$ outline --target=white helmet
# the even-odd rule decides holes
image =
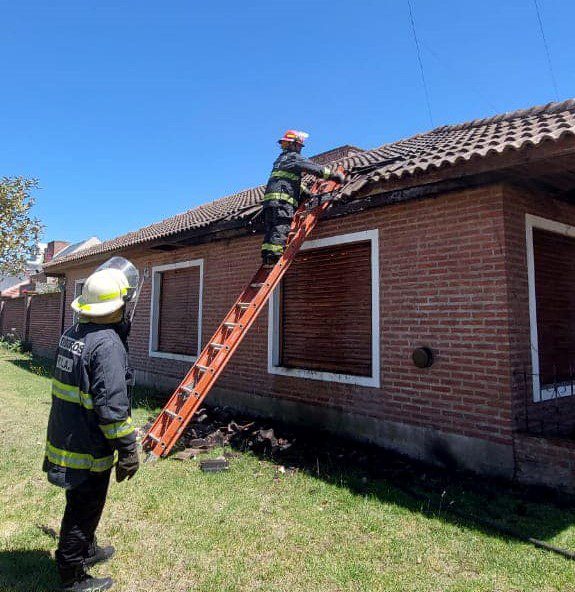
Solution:
[[[131,297],[138,283],[138,270],[127,260],[120,257],[114,257],[102,265],[92,274],[88,278],[84,284],[81,295],[70,304],[73,310],[85,316],[92,317],[101,317],[106,316],[120,309]]]

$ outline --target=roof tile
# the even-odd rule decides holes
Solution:
[[[365,151],[354,148],[346,153],[351,155],[337,161],[349,171],[374,164],[371,170],[356,172],[341,191],[343,195],[352,196],[369,184],[382,183],[468,161],[472,158],[496,154],[511,149],[519,150],[529,145],[534,146],[546,140],[557,140],[566,135],[575,135],[575,98],[559,103],[553,103],[460,124],[442,126],[425,133]],[[258,211],[263,195],[263,185],[224,197],[132,232],[125,234],[46,265],[46,269],[87,258],[94,255],[110,252],[158,239],[166,238],[178,233],[203,229],[218,222],[247,219]],[[334,154],[339,155],[341,149],[335,149]]]

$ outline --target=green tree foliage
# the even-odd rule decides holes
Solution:
[[[21,177],[5,177],[0,180],[0,274],[17,275],[25,269],[26,261],[36,256],[37,244],[43,227],[38,219],[30,216],[30,210],[36,201],[29,193],[38,186],[38,180]]]

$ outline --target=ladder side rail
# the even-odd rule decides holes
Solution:
[[[311,209],[305,217],[306,206],[302,205],[296,213],[290,231],[292,238],[278,263],[265,277],[265,282],[255,282],[262,274],[263,267],[259,268],[231,308],[228,313],[166,404],[143,439],[143,446],[150,446],[150,452],[156,456],[166,456],[173,447],[195,412],[205,398],[231,358],[293,261],[302,244],[316,226],[322,213],[331,206],[330,200]],[[311,192],[315,194],[331,192],[337,187],[337,183],[331,181],[315,182]],[[193,395],[182,397],[182,392],[193,381]],[[224,346],[213,354],[211,343],[220,343]],[[202,372],[199,378],[200,366],[211,370]],[[164,428],[160,435],[155,434],[156,428]],[[238,323],[229,330],[226,324]],[[263,284],[254,292],[254,284]],[[249,293],[253,293],[252,297],[248,298]],[[150,445],[149,441],[156,442]],[[244,307],[248,302],[250,306]]]
[[[188,386],[193,380],[197,365],[208,358],[210,353],[210,344],[217,341],[219,342],[229,340],[236,328],[230,331],[226,331],[225,322],[235,322],[237,319],[237,304],[243,300],[248,289],[247,286],[231,307],[211,338],[187,373],[171,395],[163,409],[175,410],[180,411],[184,405],[177,406],[182,400],[181,394],[182,388]],[[146,442],[147,434],[154,432],[157,427],[165,421],[160,413],[143,440],[144,445]],[[252,280],[248,286],[256,280],[262,269],[258,269]],[[222,339],[223,335],[227,332],[229,334]],[[198,381],[195,386],[200,386]]]
[[[227,365],[229,360],[239,346],[243,339],[265,305],[274,289],[279,283],[289,267],[301,245],[307,236],[316,225],[320,214],[330,205],[326,203],[311,211],[299,227],[296,235],[290,244],[283,257],[283,265],[273,269],[269,275],[274,275],[271,281],[265,283],[254,296],[253,303],[243,314],[240,318],[243,326],[234,328],[224,342],[230,349],[220,350],[211,362],[215,367],[214,372],[205,372],[194,386],[194,391],[198,393],[197,397],[189,398],[182,404],[178,411],[178,421],[163,419],[161,413],[157,420],[158,424],[167,423],[166,429],[161,435],[152,452],[158,456],[164,456],[168,455],[195,412]],[[185,378],[172,397],[177,402],[181,397],[180,391],[186,380]],[[240,296],[228,314],[226,318],[233,316],[238,302],[242,301]],[[187,375],[191,376],[200,360],[201,355]],[[202,352],[209,351],[211,340]],[[261,267],[252,278],[256,278],[260,275]],[[153,425],[150,432],[155,429]],[[170,407],[171,400],[167,407]]]

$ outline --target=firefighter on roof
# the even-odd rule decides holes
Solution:
[[[116,465],[116,478],[119,482],[134,475],[139,466],[134,427],[132,423],[128,385],[131,373],[128,369],[126,340],[129,327],[124,320],[126,303],[131,298],[138,283],[138,272],[130,262],[120,257],[113,257],[86,280],[81,295],[70,304],[79,317],[77,323],[66,331],[60,338],[52,388],[52,400],[43,468],[50,482],[66,490],[66,507],[61,526],[56,559],[63,590],[72,592],[106,590],[114,584],[111,578],[93,578],[85,571],[94,564],[112,558],[114,547],[98,547],[95,534],[105,503],[112,466]]]
[[[278,142],[283,150],[274,163],[272,171],[266,187],[263,202],[263,210],[265,230],[265,235],[261,248],[263,263],[268,264],[274,264],[283,253],[292,219],[301,201],[307,198],[305,191],[301,186],[301,178],[303,173],[308,173],[326,179],[333,179],[340,183],[344,182],[344,175],[339,172],[332,172],[330,168],[319,165],[310,160],[303,157],[300,153],[308,134],[300,131],[288,130]]]

